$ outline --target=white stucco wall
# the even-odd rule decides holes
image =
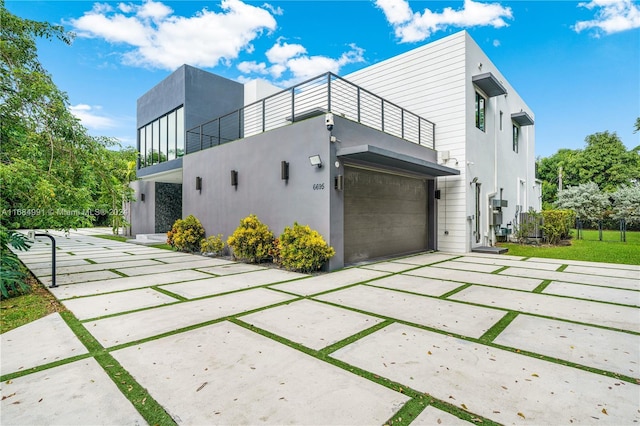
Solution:
[[[345,76],[349,80],[415,113],[436,123],[436,149],[439,153],[439,162],[460,170],[460,176],[438,178],[438,187],[441,191],[441,198],[438,202],[438,250],[452,252],[468,252],[475,246],[492,244],[494,231],[489,226],[489,196],[495,193],[497,199],[501,188],[509,206],[503,212],[503,226],[512,221],[516,213],[516,205],[522,205],[525,212],[530,206],[538,210],[540,204],[535,183],[535,126],[525,126],[521,128],[520,149],[518,154],[513,152],[511,114],[523,110],[533,117],[533,113],[465,30]],[[475,128],[475,88],[471,76],[488,72],[493,73],[507,89],[508,94],[488,99],[486,111],[486,132]],[[469,221],[469,216],[475,216],[475,186],[469,184],[476,176],[481,186],[480,242],[476,242],[473,232],[477,218]],[[499,111],[503,112],[503,128],[499,127]],[[450,159],[445,162],[442,155],[447,153]]]

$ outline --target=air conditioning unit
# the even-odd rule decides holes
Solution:
[[[495,208],[499,208],[508,207],[508,200],[494,199],[492,201],[492,207]]]

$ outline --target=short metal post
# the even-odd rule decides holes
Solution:
[[[38,237],[42,236],[47,237],[51,240],[52,244],[52,283],[49,288],[53,288],[57,287],[56,280],[56,242],[54,237],[48,234],[44,233],[35,233],[34,236]]]
[[[603,227],[602,220],[598,220],[599,237],[599,241],[602,241],[602,233]]]

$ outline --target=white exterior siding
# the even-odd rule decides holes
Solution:
[[[534,114],[500,72],[470,36],[465,33],[467,47],[466,51],[467,69],[466,83],[468,100],[466,104],[467,110],[467,159],[475,164],[468,165],[468,182],[476,176],[481,184],[481,212],[485,214],[481,219],[481,237],[478,243],[472,238],[471,247],[478,245],[490,245],[496,240],[490,224],[491,209],[489,204],[492,198],[499,199],[502,188],[502,199],[508,201],[508,207],[503,208],[502,228],[510,224],[515,227],[517,213],[532,208],[540,211],[540,202],[534,187],[535,181],[534,126],[522,126],[519,141],[519,152],[514,152],[511,114],[524,111],[534,119]],[[472,76],[490,72],[505,86],[507,94],[487,98],[486,117],[485,133],[475,127],[475,91],[482,93],[472,82]],[[474,188],[470,184],[467,211],[471,216],[475,209]],[[500,112],[502,112],[502,131],[500,127]]]
[[[503,209],[502,227],[514,222],[520,204],[525,212],[530,208],[540,210],[539,187],[534,187],[535,181],[534,126],[521,126],[518,154],[512,150],[512,113],[525,111],[533,118],[533,113],[465,30],[348,75],[345,78],[408,110],[436,123],[435,149],[439,152],[439,163],[461,170],[459,176],[437,178],[437,185],[442,197],[438,202],[438,250],[452,252],[469,252],[474,246],[491,245],[495,241],[494,230],[490,223],[492,217],[491,198],[499,199],[501,187],[503,199],[508,201],[508,207]],[[472,82],[473,75],[491,72],[506,88],[507,94],[491,98],[487,96],[485,132],[475,127],[475,95],[477,88]],[[480,218],[476,218],[475,184],[470,184],[475,177],[480,185],[481,191]],[[474,234],[475,220],[479,220],[480,235],[477,242]],[[504,112],[500,131],[500,111]],[[449,161],[443,160],[448,153]]]
[[[448,151],[451,158],[445,165],[461,170],[461,175],[438,179],[438,187],[441,191],[441,198],[438,202],[438,250],[464,253],[467,232],[465,191],[462,182],[466,181],[465,172],[465,112],[466,95],[465,72],[465,33],[461,32],[366,68],[345,77],[349,80],[435,123],[435,148],[440,154],[444,151]]]

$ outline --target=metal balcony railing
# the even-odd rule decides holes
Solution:
[[[277,128],[329,111],[334,114],[419,145],[434,149],[435,124],[430,121],[404,109],[332,73],[327,73],[311,79],[227,114],[204,123],[187,131],[186,137],[186,153],[188,154]]]

